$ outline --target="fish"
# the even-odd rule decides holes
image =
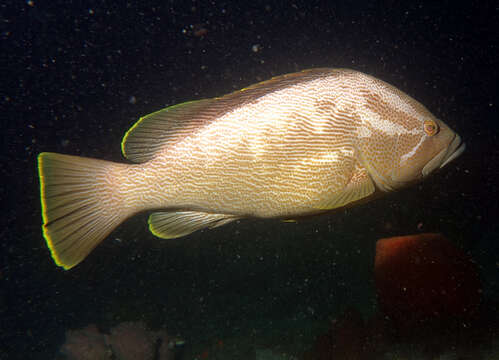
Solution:
[[[290,221],[362,203],[419,181],[458,157],[466,149],[461,137],[420,103],[388,83],[358,71],[339,68],[316,68],[278,76],[220,97],[191,101],[167,107],[140,118],[125,134],[121,144],[122,153],[129,163],[123,163],[48,152],[39,153],[38,160],[43,235],[55,263],[67,270],[77,265],[123,221],[140,212],[150,212],[148,223],[150,231],[159,238],[170,239],[185,236],[201,229],[214,228],[245,218],[272,218]]]

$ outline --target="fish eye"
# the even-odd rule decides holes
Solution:
[[[431,120],[425,120],[423,126],[423,128],[425,132],[428,136],[432,136],[436,135],[439,131],[439,127],[437,123],[435,121]]]

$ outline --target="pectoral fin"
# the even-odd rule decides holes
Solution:
[[[324,210],[330,210],[342,207],[350,203],[364,199],[374,194],[376,189],[372,180],[365,169],[357,169],[350,181],[342,190],[335,193],[318,202],[317,209]]]
[[[155,236],[166,239],[170,239],[185,236],[191,233],[204,228],[213,228],[224,225],[237,219],[235,216],[223,214],[214,214],[190,211],[179,211],[175,212],[158,212],[151,214],[148,221],[150,230]]]

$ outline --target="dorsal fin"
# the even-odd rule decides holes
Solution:
[[[140,163],[150,160],[165,144],[175,142],[202,126],[206,119],[198,115],[212,99],[207,99],[195,101],[187,102],[165,108],[140,118],[127,132],[124,137],[121,144],[123,155],[129,160]]]
[[[299,83],[313,80],[338,70],[330,69],[318,68],[279,76],[250,86],[218,98],[191,101],[168,107],[140,118],[126,133],[121,144],[123,155],[128,159],[135,162],[144,162],[153,158],[161,149],[182,139],[205,125],[210,123],[229,111],[254,101],[271,92]]]

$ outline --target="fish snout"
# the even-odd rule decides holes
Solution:
[[[435,170],[443,167],[453,160],[460,156],[466,147],[460,136],[458,134],[454,134],[454,136],[447,147],[446,147],[441,151],[431,160],[426,164],[422,170],[423,177],[425,177],[429,174]]]
[[[466,147],[466,145],[458,134],[456,134],[453,140],[449,146],[445,155],[442,163],[440,166],[440,168],[444,167],[447,164],[458,157],[462,154]]]

